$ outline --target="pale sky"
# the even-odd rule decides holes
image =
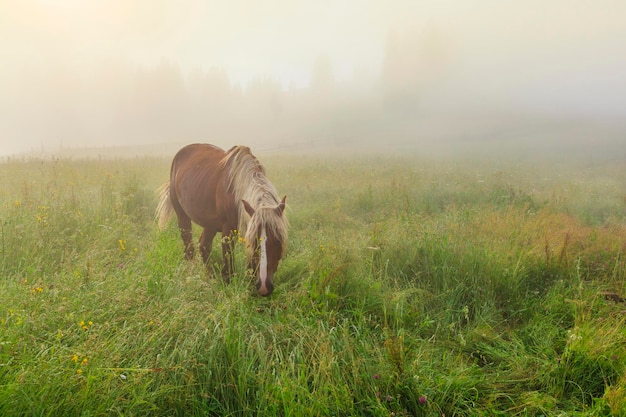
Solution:
[[[460,95],[456,102],[470,106],[483,96],[498,101],[511,98],[532,108],[549,111],[556,108],[617,118],[626,117],[626,0],[223,0],[0,0],[0,88],[8,90],[19,80],[46,73],[89,74],[102,67],[148,68],[166,60],[179,66],[184,75],[217,67],[225,71],[231,81],[243,86],[257,75],[276,79],[284,86],[306,87],[309,83],[314,62],[321,55],[329,56],[336,81],[349,81],[358,73],[375,80],[380,77],[386,42],[391,36],[401,39],[427,39],[434,34],[445,51],[447,86],[440,97]],[[13,107],[13,97],[6,93],[0,107]],[[0,141],[7,141],[8,134],[0,128]]]
[[[242,82],[260,73],[305,85],[315,57],[322,53],[331,56],[337,77],[350,77],[355,69],[378,71],[381,63],[385,39],[390,32],[401,34],[434,26],[445,38],[458,56],[471,61],[474,67],[495,67],[510,61],[512,65],[531,56],[541,59],[546,66],[573,65],[573,70],[603,66],[608,69],[623,64],[626,51],[626,2],[617,0],[314,0],[42,0],[1,0],[0,5],[0,47],[5,65],[21,68],[25,65],[44,66],[62,60],[72,66],[87,67],[111,60],[150,65],[166,59],[176,62],[185,70],[215,66],[223,68],[236,80]],[[519,68],[533,72],[551,68]]]

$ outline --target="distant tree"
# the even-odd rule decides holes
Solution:
[[[385,44],[384,55],[381,74],[381,79],[384,89],[389,92],[393,92],[399,89],[403,77],[402,70],[403,69],[402,56],[397,36],[394,32],[390,32],[387,36]]]
[[[395,111],[412,111],[416,105],[419,92],[417,80],[419,72],[416,63],[415,58],[417,54],[415,46],[411,43],[405,43],[393,32],[389,32],[385,45],[384,56],[381,75],[381,79],[384,103],[386,107]]]
[[[334,81],[332,63],[330,57],[326,54],[320,54],[315,60],[312,73],[310,86],[312,91],[317,94],[321,93],[324,94],[329,92],[333,87]]]
[[[420,70],[420,82],[433,84],[445,76],[448,64],[449,55],[449,51],[446,40],[435,24],[431,23],[425,29],[420,39],[419,46],[418,55]]]
[[[417,105],[427,105],[429,95],[436,94],[440,81],[445,75],[448,59],[448,53],[446,43],[434,24],[430,24],[423,30],[412,30],[400,37],[394,31],[388,34],[385,46],[383,64],[381,74],[381,84],[385,105],[395,111],[414,111]]]

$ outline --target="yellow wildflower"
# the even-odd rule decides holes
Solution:
[[[43,288],[41,287],[36,287],[32,289],[31,288],[31,293],[32,295],[36,295],[37,293],[41,293],[43,292]]]

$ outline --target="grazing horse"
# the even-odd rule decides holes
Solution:
[[[175,212],[183,242],[185,258],[190,260],[194,255],[194,246],[192,240],[192,221],[204,228],[198,243],[204,263],[208,265],[213,239],[219,231],[222,235],[223,276],[227,283],[233,272],[233,239],[245,238],[248,266],[256,275],[258,293],[263,296],[271,295],[274,287],[273,276],[286,249],[287,239],[287,220],[284,212],[286,196],[280,200],[276,189],[267,178],[263,167],[247,146],[236,146],[227,151],[208,144],[191,144],[178,151],[172,162],[169,181],[162,185],[159,192],[160,199],[156,214],[160,228],[163,229]]]

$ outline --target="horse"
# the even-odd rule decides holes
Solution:
[[[190,144],[179,150],[174,157],[171,165],[170,179],[159,188],[159,201],[156,213],[159,227],[163,230],[175,213],[184,247],[184,258],[190,261],[194,256],[194,245],[192,241],[192,221],[203,228],[199,241],[199,251],[208,270],[212,241],[219,231],[222,236],[222,276],[227,283],[234,272],[233,241],[242,240],[246,242],[246,255],[248,268],[255,274],[257,291],[262,296],[270,296],[274,288],[273,277],[286,250],[288,224],[285,212],[286,196],[280,199],[276,189],[266,176],[264,168],[247,146],[235,146],[227,151],[211,144]]]

